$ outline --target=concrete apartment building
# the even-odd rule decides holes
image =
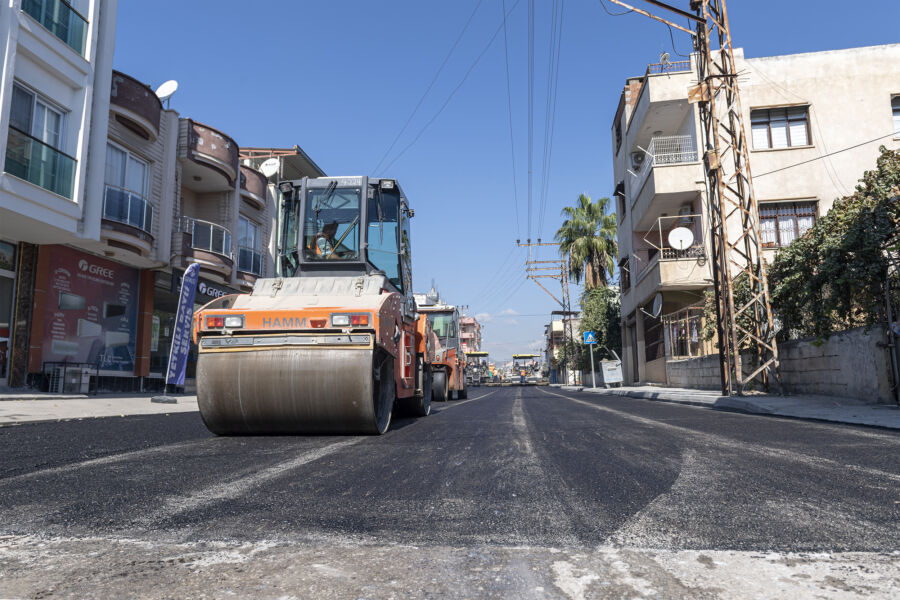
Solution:
[[[0,178],[0,385],[24,383],[30,344],[31,303],[38,244],[70,244],[99,239],[102,197],[90,192],[102,184],[107,120],[117,8],[116,0],[12,0],[0,12],[3,64],[0,76],[0,156],[4,157]]]
[[[0,25],[7,34],[0,97],[3,109],[0,124],[0,152],[4,158],[0,184],[0,386],[34,386],[57,391],[82,391],[88,386],[119,390],[153,389],[162,387],[172,334],[181,276],[190,263],[201,265],[196,307],[225,294],[250,290],[258,277],[274,276],[280,195],[276,183],[288,171],[293,178],[325,174],[299,148],[282,152],[281,167],[270,181],[249,161],[242,165],[240,148],[226,133],[167,110],[149,85],[112,69],[116,8],[115,0],[83,0],[69,4],[60,0],[22,0],[0,14]],[[193,376],[194,360],[188,360],[188,378]]]
[[[667,383],[667,366],[678,360],[715,353],[715,345],[701,340],[702,310],[697,306],[712,283],[705,188],[699,139],[701,132],[697,105],[688,102],[688,90],[698,82],[694,61],[651,64],[643,76],[627,79],[611,128],[619,238],[624,381]],[[769,262],[779,248],[804,234],[832,205],[835,199],[852,193],[863,172],[874,167],[880,144],[896,149],[900,143],[900,44],[748,59],[740,48],[735,50],[755,194],[759,203],[761,237]],[[686,227],[693,233],[693,243],[686,249],[675,249],[667,237],[674,227]],[[652,308],[657,295],[661,300],[661,313],[655,317]]]
[[[476,352],[481,351],[482,345],[482,325],[473,317],[465,316],[461,316],[460,321],[460,339],[464,352]]]

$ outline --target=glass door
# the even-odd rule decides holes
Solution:
[[[12,244],[0,241],[0,386],[8,386],[12,325],[12,315],[14,303],[15,281],[15,255],[16,247]]]

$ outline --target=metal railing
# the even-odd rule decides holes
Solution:
[[[261,275],[261,253],[251,248],[241,246],[238,250],[238,270],[258,276]]]
[[[661,136],[653,137],[645,151],[645,157],[638,174],[638,180],[631,190],[635,192],[632,197],[633,203],[654,166],[685,164],[698,161],[698,155],[695,140],[692,135],[674,135],[672,136]]]
[[[4,167],[3,171],[72,200],[74,189],[75,159],[15,127],[10,125]]]
[[[184,222],[185,232],[191,234],[191,247],[195,249],[216,253],[233,260],[233,254],[231,250],[231,232],[225,227],[205,221],[188,217],[185,217]]]
[[[706,258],[705,250],[703,244],[696,244],[684,249],[679,249],[668,247],[663,247],[661,254],[661,260],[695,259]]]
[[[84,57],[88,27],[87,20],[82,16],[69,4],[63,0],[22,0],[22,11],[29,15],[61,40]]]
[[[152,223],[153,207],[139,194],[118,186],[106,184],[105,189],[103,218],[135,227],[149,233],[152,229]]]
[[[691,71],[691,64],[689,60],[685,60],[683,61],[674,61],[663,63],[655,63],[649,64],[645,74],[650,75],[666,74],[671,73],[687,72]]]
[[[703,331],[705,319],[704,308],[700,306],[691,306],[663,316],[662,320],[666,330],[666,357],[671,358],[691,358],[714,354],[717,350],[715,344],[712,340],[705,340]]]

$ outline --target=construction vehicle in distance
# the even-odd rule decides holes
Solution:
[[[476,387],[491,381],[491,377],[488,369],[488,365],[486,359],[489,352],[479,351],[466,352],[466,376],[467,386],[472,387]]]
[[[414,214],[396,180],[359,177],[306,178],[279,183],[284,196],[279,263],[283,277],[256,280],[252,293],[222,297],[204,306],[195,314],[194,335],[198,346],[197,391],[200,414],[207,427],[216,434],[305,433],[384,433],[388,428],[395,407],[421,417],[430,413],[431,391],[429,376],[431,333],[418,319],[411,288],[411,256],[409,220]]]
[[[435,337],[434,359],[431,363],[432,391],[432,399],[436,401],[446,401],[451,399],[455,390],[457,399],[467,399],[466,374],[466,356],[460,343],[459,332],[459,312],[456,306],[445,304],[433,287],[428,294],[415,294],[416,311],[425,316],[430,324]]]
[[[540,354],[513,354],[513,373],[517,376],[514,380],[521,384],[534,384],[540,382],[541,378],[540,369],[540,365],[536,359],[540,358]]]

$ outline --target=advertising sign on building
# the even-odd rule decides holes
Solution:
[[[101,371],[130,372],[134,370],[135,347],[138,311],[139,274],[138,270],[98,257],[60,246],[50,248],[49,282],[44,320],[43,361],[85,363],[98,367]]]

